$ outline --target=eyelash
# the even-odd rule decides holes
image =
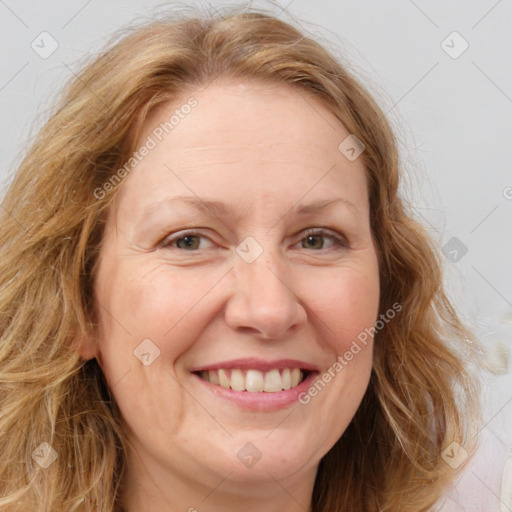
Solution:
[[[300,241],[304,240],[311,236],[322,236],[331,240],[334,242],[335,246],[338,246],[338,249],[344,249],[348,248],[348,244],[345,239],[330,232],[324,228],[310,228],[305,231],[303,236]],[[195,231],[185,231],[173,236],[165,238],[159,245],[159,246],[166,249],[171,248],[172,244],[181,239],[192,236],[203,238],[207,238],[206,236]],[[335,247],[318,249],[316,251],[337,249]],[[195,252],[201,249],[195,249],[188,251],[185,249],[180,249],[186,252]],[[173,247],[177,249],[181,248]]]

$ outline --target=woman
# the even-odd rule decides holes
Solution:
[[[396,143],[385,116],[365,90],[325,49],[290,25],[260,12],[232,12],[224,15],[159,21],[133,31],[78,73],[20,167],[4,199],[0,238],[2,245],[1,460],[1,510],[117,511],[214,510],[413,511],[430,510],[473,448],[470,423],[476,410],[476,388],[459,354],[472,355],[471,339],[443,292],[439,258],[424,230],[407,214],[397,191],[399,181]]]

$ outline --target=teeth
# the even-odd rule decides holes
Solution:
[[[248,370],[246,374],[245,385],[245,389],[250,392],[262,392],[264,389],[264,381],[262,372],[255,370]]]
[[[243,374],[241,370],[237,369],[235,369],[231,371],[231,381],[230,385],[231,389],[235,390],[236,391],[243,391],[246,389],[245,386],[245,379]]]
[[[264,385],[264,392],[278,392],[283,390],[283,385],[281,375],[279,370],[275,369],[265,374]]]
[[[301,379],[302,374],[299,368],[293,368],[291,371],[291,387],[294,387],[298,385]]]
[[[267,392],[271,393],[289,389],[297,386],[303,380],[303,372],[298,368],[287,368],[282,370],[274,369],[265,373],[255,369],[245,370],[237,369],[227,370],[223,369],[206,371],[201,371],[200,376],[204,380],[227,389],[231,388],[236,391],[259,392]]]
[[[282,373],[282,377],[283,389],[285,389],[286,390],[291,388],[291,374],[290,369],[286,368],[288,369],[284,369]]]
[[[230,380],[227,375],[225,370],[221,369],[218,372],[219,380],[219,384],[224,388],[230,388]]]
[[[205,380],[209,380],[212,384],[219,385],[220,385],[219,374],[217,371],[209,371],[208,374],[208,378],[203,379]]]

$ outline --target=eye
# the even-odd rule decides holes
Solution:
[[[324,246],[324,240],[326,239],[330,240],[331,244],[332,244],[330,248],[338,246],[340,248],[346,248],[347,244],[345,240],[341,237],[331,233],[326,230],[322,228],[311,228],[306,231],[306,236],[301,240],[303,248],[310,248],[318,250],[327,249]]]
[[[348,244],[344,238],[334,234],[323,228],[312,228],[305,231],[305,236],[301,239],[302,247],[316,250],[320,250],[342,248],[347,248]],[[205,236],[199,233],[192,231],[178,233],[163,240],[159,245],[161,248],[174,248],[189,251],[193,251],[208,248],[201,244],[201,240],[204,240],[211,244],[213,243]],[[325,247],[325,240],[329,240],[330,247]]]
[[[194,232],[182,232],[167,238],[161,242],[160,246],[164,248],[168,248],[172,247],[189,251],[194,250],[206,248],[200,245],[200,240],[208,240],[208,238],[198,233]]]

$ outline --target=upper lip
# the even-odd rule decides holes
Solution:
[[[190,372],[205,371],[212,371],[222,369],[243,369],[247,370],[252,369],[258,370],[264,372],[270,371],[274,369],[297,368],[309,371],[317,371],[316,367],[310,363],[294,359],[287,359],[265,360],[257,358],[238,358],[240,359],[235,359],[192,368]]]

